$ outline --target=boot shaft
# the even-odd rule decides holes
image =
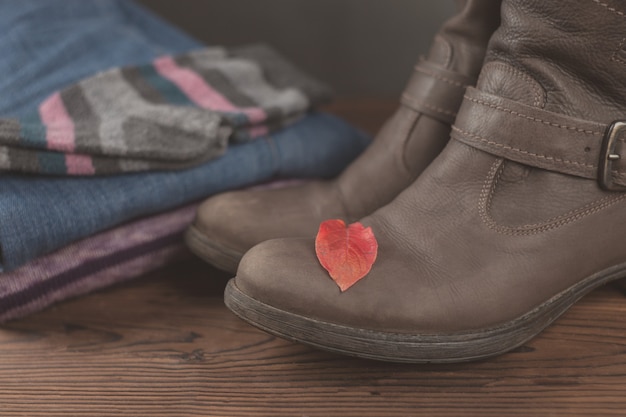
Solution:
[[[502,6],[502,20],[501,25],[490,41],[484,68],[477,87],[481,90],[539,107],[549,111],[583,119],[606,123],[623,118],[626,105],[626,2],[611,0],[504,0]]]
[[[465,88],[475,84],[485,56],[489,39],[500,22],[500,0],[468,0],[459,2],[458,12],[445,23],[435,37],[427,57],[419,62],[401,98],[401,106],[378,134],[375,141],[358,160],[342,173],[337,182],[338,194],[342,196],[348,220],[356,220],[387,204],[404,189],[411,184],[441,151],[449,138],[450,128],[463,98]]]
[[[477,78],[483,62],[487,45],[491,37],[500,24],[500,18],[501,0],[458,0],[457,5],[457,13],[445,22],[434,39],[428,56],[427,61],[441,66],[451,71],[467,75],[468,77]]]

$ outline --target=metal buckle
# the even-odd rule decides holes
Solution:
[[[615,184],[613,179],[612,172],[613,163],[621,159],[623,157],[619,154],[615,153],[615,148],[617,143],[617,139],[622,131],[626,131],[626,122],[619,121],[615,121],[608,128],[603,138],[599,164],[598,181],[601,188],[607,191],[626,191],[626,186]]]

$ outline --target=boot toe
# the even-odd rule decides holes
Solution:
[[[195,221],[187,234],[187,243],[194,252],[207,261],[234,273],[243,254],[258,243],[275,238],[310,237],[315,235],[321,221],[330,217],[345,217],[340,200],[336,195],[336,191],[331,182],[312,181],[307,183],[272,189],[243,190],[221,194],[208,199],[199,207]]]
[[[402,257],[403,253],[389,253],[384,247],[378,252],[385,260],[379,264],[375,263],[370,273],[347,291],[342,292],[316,258],[314,238],[292,238],[270,240],[257,245],[247,252],[240,263],[234,283],[238,290],[260,303],[290,314],[307,317],[316,320],[364,329],[376,329],[388,331],[413,331],[425,325],[433,318],[430,310],[437,309],[436,297],[430,294],[433,288],[423,287],[421,297],[412,292],[401,277],[417,278],[411,271],[395,268],[390,275],[385,267],[389,260],[393,263]]]
[[[240,192],[234,191],[221,194],[208,199],[202,203],[198,209],[193,225],[197,230],[208,238],[240,252],[242,256],[244,252],[248,249],[244,238],[246,229],[250,226],[245,223],[253,216],[254,208],[248,203],[248,199],[245,192]]]
[[[245,254],[238,268],[235,282],[239,290],[251,297],[270,306],[297,314],[305,315],[316,314],[317,308],[327,300],[337,297],[339,290],[316,259],[314,243],[312,238],[270,239],[257,245]]]
[[[230,192],[208,199],[199,208],[194,221],[185,234],[185,240],[188,247],[198,256],[209,263],[224,270],[234,273],[241,258],[245,252],[252,244],[246,240],[246,230],[248,226],[241,219],[248,219],[251,215],[248,207],[241,203],[240,193]]]
[[[296,239],[279,239],[263,242],[247,252],[241,262],[236,276],[226,288],[225,303],[236,315],[261,329],[284,338],[334,352],[367,358],[407,362],[466,360],[484,355],[484,344],[495,346],[489,338],[483,343],[466,342],[470,339],[464,332],[461,336],[443,334],[437,330],[436,320],[450,312],[443,311],[433,289],[424,284],[420,298],[398,277],[407,276],[409,271],[374,267],[372,273],[343,293],[317,261],[313,239]],[[383,248],[383,257],[390,256]]]

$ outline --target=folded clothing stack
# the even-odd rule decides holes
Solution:
[[[20,317],[42,309],[55,302],[86,293],[134,278],[168,264],[184,259],[190,255],[182,243],[182,234],[195,215],[196,203],[182,208],[139,220],[90,237],[67,246],[53,253],[40,257],[13,271],[2,274],[0,281],[0,322]]]
[[[211,48],[193,52],[199,44],[130,1],[85,2],[80,0],[25,1],[0,4],[0,30],[11,35],[0,39],[0,52],[4,57],[0,65],[0,108],[5,114],[0,131],[0,168],[32,174],[5,173],[0,175],[0,274],[0,320],[19,317],[55,302],[143,274],[185,254],[180,235],[193,216],[193,203],[215,193],[280,178],[336,176],[369,143],[369,138],[333,116],[310,112],[311,106],[328,98],[327,88],[299,72],[268,48],[256,46],[229,50]],[[148,171],[102,177],[97,174]],[[190,167],[160,172],[153,169]]]
[[[0,119],[0,170],[59,175],[87,175],[184,168],[215,158],[226,151],[229,142],[241,142],[265,135],[296,121],[314,106],[329,99],[330,91],[326,86],[306,76],[269,47],[262,44],[228,50],[218,47],[206,48],[175,56],[160,56],[149,64],[111,69],[83,80],[51,95],[37,109],[18,119]]]

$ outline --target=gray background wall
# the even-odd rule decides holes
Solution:
[[[454,2],[449,0],[216,0],[143,0],[141,2],[172,22],[184,28],[190,33],[207,44],[222,45],[236,45],[261,41],[269,43],[310,73],[331,84],[339,95],[381,96],[396,97],[402,89],[418,56],[427,52],[431,37],[440,25],[454,11]]]

